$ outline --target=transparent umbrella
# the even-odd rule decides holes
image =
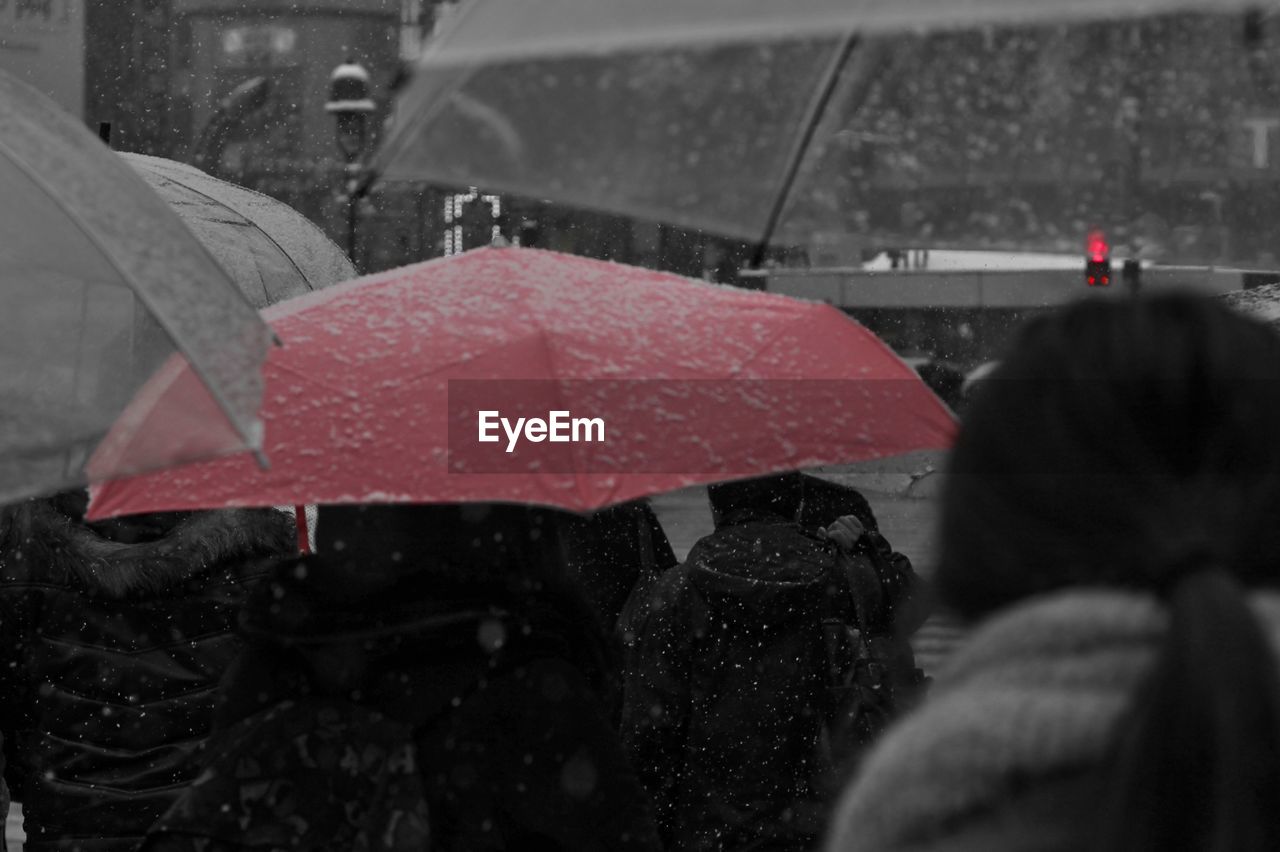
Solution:
[[[1271,149],[1280,51],[1267,3],[1080,0],[1058,3],[1005,0],[876,2],[727,0],[637,2],[633,0],[471,0],[425,50],[376,165],[385,177],[496,191],[667,223],[760,244],[805,245],[816,232],[835,234],[864,248],[916,246],[1079,253],[1090,228],[1104,227],[1118,253],[1163,262],[1271,267],[1275,200],[1259,181],[1278,169]]]
[[[0,502],[86,482],[85,461],[110,428],[129,433],[132,427],[116,418],[159,365],[176,356],[186,360],[201,380],[190,392],[211,400],[217,417],[196,422],[168,401],[156,413],[165,425],[152,443],[116,457],[94,476],[118,475],[257,446],[261,439],[256,413],[262,396],[260,367],[271,339],[270,330],[208,251],[134,171],[74,119],[32,88],[0,73],[0,191],[6,201],[0,213],[0,288],[5,308],[0,313]]]
[[[358,276],[347,255],[310,220],[283,202],[211,176],[195,167],[168,159],[134,154],[120,155],[138,171],[156,193],[168,203],[232,277],[246,297],[257,309]]]

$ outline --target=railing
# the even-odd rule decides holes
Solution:
[[[1083,296],[1120,297],[1133,292],[1121,280],[1118,265],[1110,288],[1088,288],[1084,282],[1084,260],[1082,256],[1079,269],[1001,270],[918,270],[870,271],[857,267],[745,270],[740,275],[749,283],[763,281],[763,290],[822,302],[843,308],[931,309],[936,308],[989,308],[1022,309],[1054,306]],[[1142,269],[1140,286],[1144,290],[1188,289],[1215,296],[1261,284],[1258,272],[1233,268],[1154,266]]]

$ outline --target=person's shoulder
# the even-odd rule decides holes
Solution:
[[[678,606],[694,589],[693,575],[695,568],[691,559],[666,570],[656,577],[648,589],[647,595],[650,608],[660,610]]]
[[[748,578],[799,581],[815,580],[829,569],[832,563],[832,556],[828,545],[796,524],[788,522],[753,521],[724,528],[698,542],[692,550],[686,563],[695,574],[721,574]]]

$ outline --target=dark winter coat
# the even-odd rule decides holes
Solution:
[[[879,623],[866,625],[872,635],[892,634],[903,640],[922,625],[931,608],[928,590],[924,588],[907,557],[896,552],[880,532],[878,522],[869,503],[862,494],[852,487],[817,476],[802,474],[804,499],[798,523],[812,535],[844,516],[854,516],[866,531],[854,552],[873,564],[881,586],[885,604]]]
[[[637,628],[624,689],[623,736],[633,763],[653,795],[669,848],[685,850],[738,849],[803,849],[811,845],[820,827],[800,825],[794,808],[811,798],[811,763],[822,718],[825,652],[819,618],[831,583],[833,554],[828,545],[780,519],[768,518],[725,526],[696,544],[683,565],[664,573],[650,591],[649,606]]]
[[[564,608],[527,600],[520,607],[503,589],[446,582],[428,572],[414,573],[367,594],[342,580],[330,563],[318,556],[283,565],[247,611],[245,629],[253,641],[227,678],[225,703],[219,715],[219,732],[232,732],[238,723],[284,701],[346,701],[408,727],[425,789],[432,850],[658,850],[660,846],[648,800],[603,712],[597,663],[583,653],[581,635],[589,625],[572,623]],[[196,787],[158,825],[148,850],[195,849],[195,838],[214,837],[236,850],[246,839],[235,819],[217,815],[225,795],[202,802]],[[304,820],[345,804],[331,801],[296,801],[288,806]],[[353,745],[361,742],[360,731],[344,734]],[[350,590],[339,599],[325,587]],[[585,604],[577,615],[592,620]],[[211,763],[211,772],[229,771]]]
[[[31,501],[0,512],[0,608],[4,637],[2,725],[10,762],[7,773],[15,798],[23,801],[28,850],[130,850],[191,779],[190,757],[211,727],[216,684],[241,647],[234,631],[246,590],[263,574],[263,559],[287,553],[295,546],[289,518],[272,510],[236,510],[142,519],[95,530],[63,514],[53,501]]]
[[[678,563],[669,541],[654,511],[647,502],[639,501],[609,508],[584,517],[565,515],[563,538],[567,569],[600,614],[602,626],[609,632],[615,629],[630,593],[644,572],[664,572]]]

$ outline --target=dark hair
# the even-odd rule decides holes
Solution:
[[[661,573],[679,563],[657,516],[647,501],[641,500],[611,507],[587,516],[568,515],[560,528],[561,545],[569,576],[573,577],[597,610],[605,628],[612,631],[637,581],[643,572]]]
[[[802,489],[803,501],[799,519],[800,526],[810,529],[827,527],[843,516],[854,515],[869,532],[878,532],[878,523],[867,499],[855,488],[827,479],[807,474],[802,474]]]
[[[708,486],[708,497],[718,524],[736,512],[756,512],[774,514],[793,520],[799,511],[802,497],[801,475],[796,471],[716,484]]]
[[[1280,795],[1280,677],[1263,629],[1246,604],[1245,589],[1277,585],[1280,530],[1280,335],[1216,302],[1187,295],[1124,300],[1089,300],[1029,322],[996,372],[978,389],[953,451],[943,501],[938,589],[945,604],[972,619],[1040,593],[1084,585],[1148,590],[1166,599],[1171,616],[1166,641],[1118,736],[1102,849],[1280,849],[1280,820],[1271,815]]]
[[[964,374],[954,366],[937,361],[929,361],[915,368],[917,373],[934,394],[954,411],[959,407],[963,400],[961,389],[964,381]]]

